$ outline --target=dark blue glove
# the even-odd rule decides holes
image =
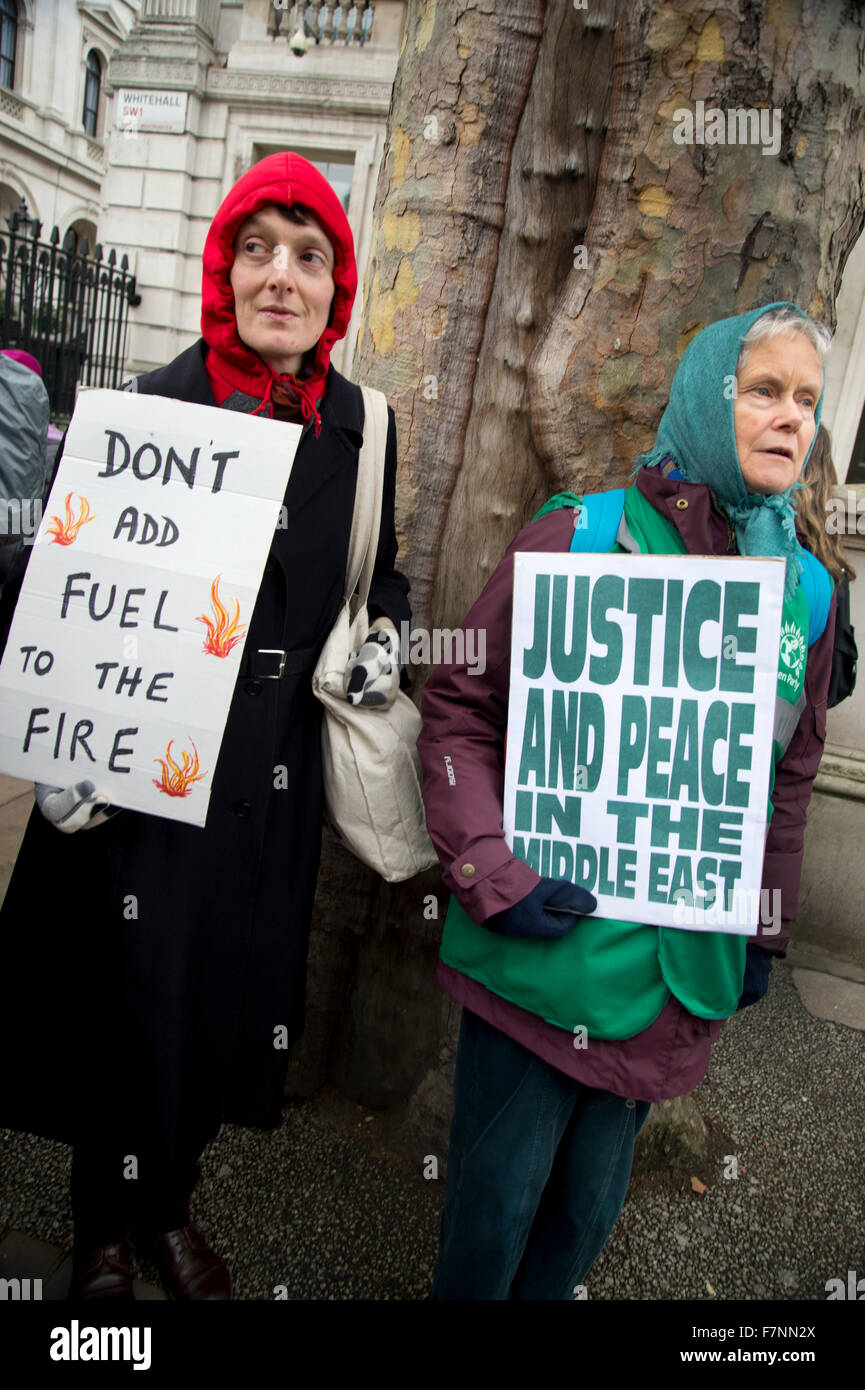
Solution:
[[[528,895],[510,908],[494,915],[484,921],[483,927],[506,937],[558,940],[569,932],[580,917],[594,912],[597,906],[596,898],[583,888],[561,879],[543,878]]]
[[[737,1011],[757,1002],[764,997],[768,990],[773,954],[755,943],[749,942],[746,951],[746,964],[743,983],[743,991],[737,1006]]]

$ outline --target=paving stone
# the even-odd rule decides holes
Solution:
[[[59,1248],[34,1239],[22,1232],[12,1231],[0,1247],[0,1278],[41,1278],[41,1301],[66,1301],[72,1275],[72,1253],[64,1254]],[[167,1296],[162,1289],[139,1278],[133,1281],[136,1301],[167,1301]],[[34,1294],[31,1283],[31,1299]]]
[[[44,1300],[47,1286],[53,1274],[62,1262],[62,1251],[41,1240],[36,1239],[23,1232],[13,1230],[9,1232],[0,1246],[0,1278],[7,1280],[20,1280],[24,1286],[19,1285],[19,1297]],[[33,1285],[38,1280],[38,1286]]]
[[[71,1254],[67,1254],[60,1262],[51,1276],[45,1283],[43,1289],[43,1300],[48,1301],[65,1301],[72,1275],[72,1259]]]
[[[0,773],[0,807],[24,795],[32,795],[33,784],[29,781],[13,778]]]
[[[793,981],[805,1007],[812,1016],[860,1030],[865,1032],[865,985],[824,973],[805,969],[793,969]]]

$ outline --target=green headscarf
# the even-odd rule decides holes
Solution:
[[[748,492],[740,469],[736,447],[733,410],[734,380],[742,339],[755,321],[769,311],[783,307],[794,309],[802,318],[809,318],[800,307],[788,301],[781,301],[708,325],[688,344],[674,377],[668,404],[661,419],[654,448],[637,459],[637,464],[652,467],[671,457],[686,480],[709,485],[735,528],[740,554],[752,556],[784,557],[787,563],[785,598],[792,597],[799,581],[798,543],[795,532],[795,505],[790,494],[801,485],[797,482],[784,492],[768,496]],[[816,426],[820,424],[823,390],[815,411]]]

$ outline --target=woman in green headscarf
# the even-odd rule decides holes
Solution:
[[[435,1289],[437,1298],[570,1298],[599,1254],[625,1197],[635,1137],[652,1101],[683,1095],[700,1083],[724,1018],[765,994],[772,955],[783,955],[796,906],[806,810],[823,743],[834,617],[830,579],[795,538],[795,488],[819,425],[828,334],[795,305],[775,304],[708,326],[691,341],[678,368],[654,448],[641,458],[631,488],[583,500],[569,493],[555,498],[515,540],[463,625],[486,632],[486,672],[457,663],[437,668],[424,692],[421,751],[428,825],[453,896],[442,944],[437,980],[464,1008],[457,1064],[447,1192]],[[595,898],[580,885],[540,874],[510,851],[502,830],[503,752],[507,723],[514,552],[567,550],[672,554],[775,556],[786,559],[784,614],[788,642],[781,647],[774,747],[771,821],[765,848],[761,924],[752,939],[712,930],[690,931],[594,918]]]
[[[684,479],[709,485],[735,529],[740,555],[783,556],[787,559],[786,598],[795,591],[801,569],[792,491],[812,450],[822,410],[823,362],[831,341],[829,333],[790,302],[779,302],[709,326],[693,339],[680,362],[653,449],[637,461],[646,466],[658,466],[671,458]]]

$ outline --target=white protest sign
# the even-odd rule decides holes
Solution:
[[[518,553],[515,557],[511,674],[503,825],[508,846],[542,876],[571,879],[595,893],[599,918],[752,934],[758,922],[773,736],[785,563],[770,559]]]
[[[245,639],[301,431],[300,426],[150,395],[97,389],[80,394],[16,608],[0,671],[0,768],[8,774],[62,787],[88,779],[112,804],[202,826]]]

